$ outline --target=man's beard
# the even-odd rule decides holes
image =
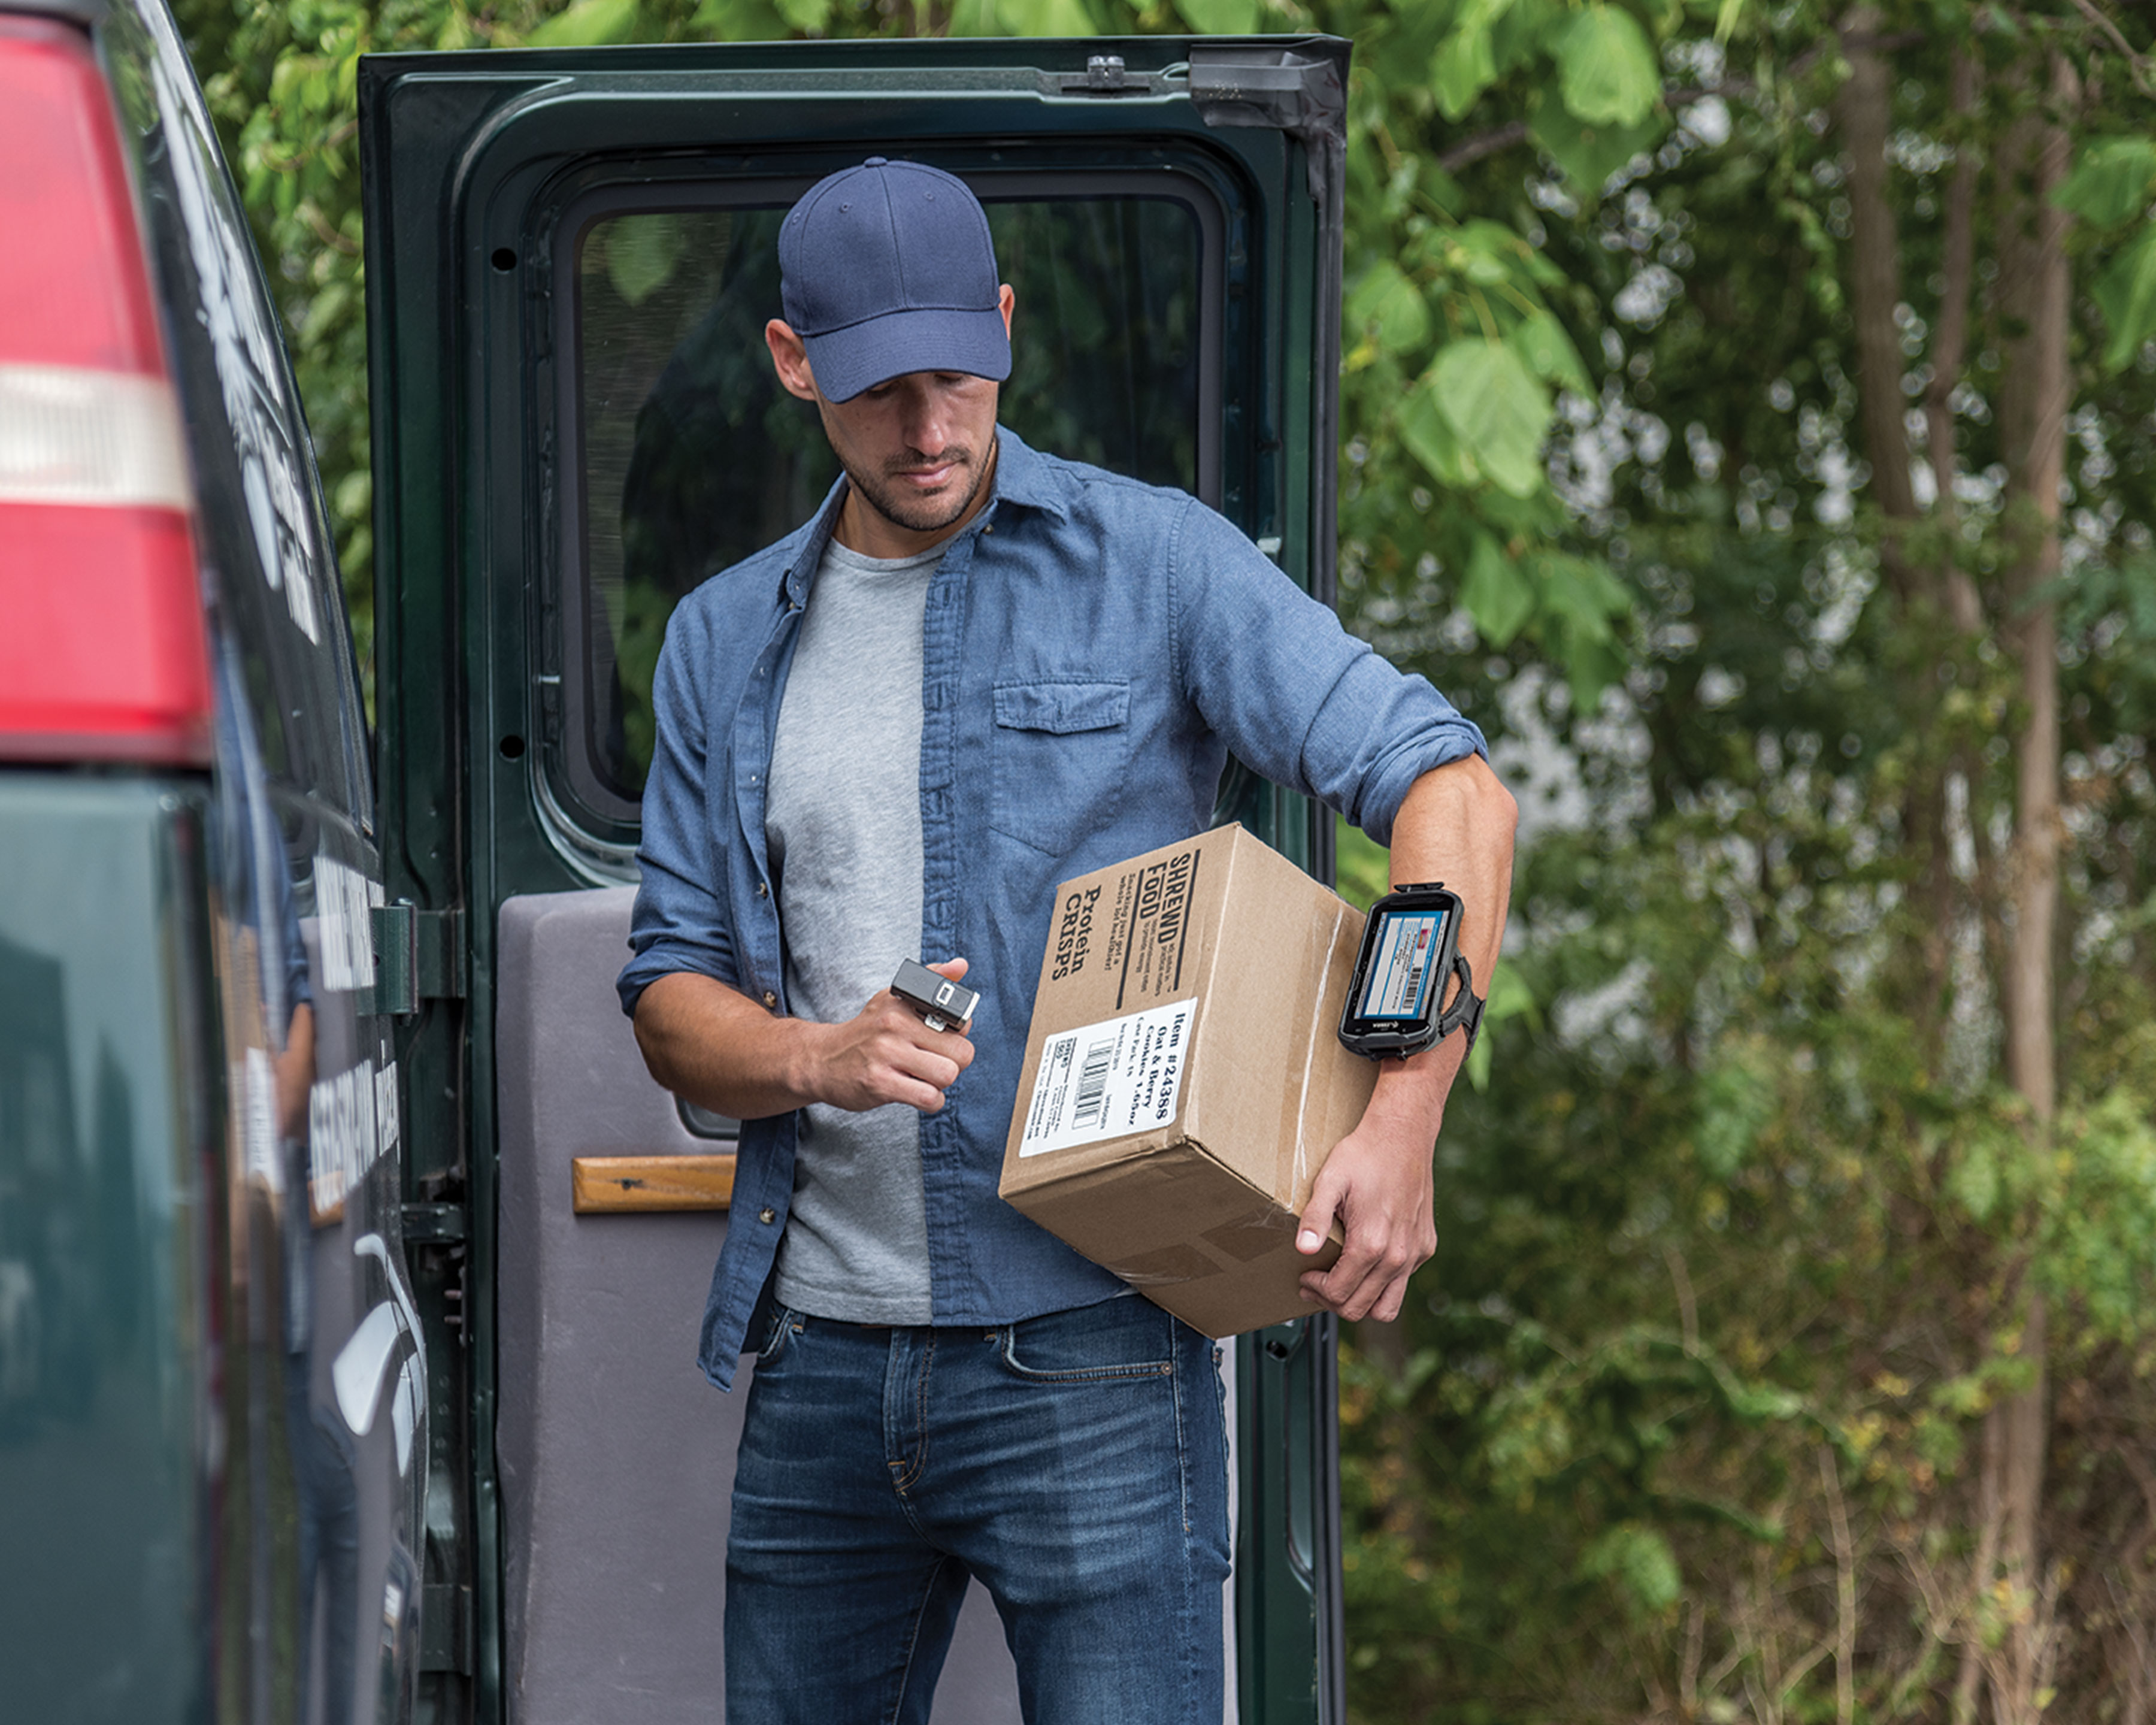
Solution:
[[[947,449],[934,460],[957,463],[963,485],[935,497],[909,495],[889,475],[868,475],[850,463],[844,464],[849,481],[865,502],[891,523],[911,532],[927,533],[942,531],[960,520],[973,505],[988,478],[989,468],[983,466],[969,449],[962,454]],[[917,458],[910,466],[933,465],[926,458]]]

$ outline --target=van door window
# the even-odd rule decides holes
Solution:
[[[670,190],[668,207],[654,207],[649,189],[591,193],[563,216],[555,279],[569,278],[560,424],[566,434],[559,580],[562,721],[547,765],[559,810],[597,836],[630,837],[652,747],[651,680],[673,605],[699,583],[806,521],[838,475],[813,407],[786,394],[775,379],[762,331],[778,311],[778,224],[805,182],[722,205],[717,188]],[[1208,407],[1219,398],[1218,208],[1201,188],[1158,172],[1138,175],[977,175],[1004,275],[1016,293],[1014,372],[1002,395],[1002,421],[1037,448],[1219,501],[1219,456]]]

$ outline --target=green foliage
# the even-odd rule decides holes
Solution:
[[[1552,401],[1510,346],[1472,336],[1449,344],[1438,353],[1419,389],[1427,390],[1440,418],[1457,439],[1455,459],[1471,474],[1480,471],[1510,495],[1524,499],[1535,495],[1547,483],[1540,453],[1553,408]],[[1414,452],[1443,483],[1449,462],[1434,459],[1419,447]]]
[[[621,44],[640,39],[649,33],[638,0],[573,0],[565,9],[539,23],[526,37],[527,45],[537,47],[587,47]]]
[[[2146,228],[2122,249],[2115,260],[2097,280],[2092,290],[2112,335],[2102,359],[2106,369],[2117,372],[2130,363],[2147,341],[2156,333],[2156,228]]]
[[[1656,54],[1643,28],[1630,13],[1615,5],[1588,4],[1567,23],[1555,44],[1559,88],[1566,110],[1584,124],[1627,127],[1638,126],[1659,103],[1660,70]]]
[[[2117,228],[2143,213],[2156,189],[2156,142],[2141,136],[2092,138],[2085,143],[2075,169],[2051,200],[2058,207],[2077,215],[2099,228]]]
[[[1612,1580],[1620,1587],[1627,1606],[1642,1617],[1654,1617],[1669,1612],[1679,1601],[1682,1584],[1676,1558],[1666,1538],[1654,1529],[1628,1522],[1614,1527],[1589,1543],[1583,1553],[1578,1572],[1584,1579]]]
[[[1362,1333],[1343,1373],[1357,1717],[1371,1719],[1836,1716],[1841,1574],[1856,1603],[1850,1691],[1859,1717],[1948,1717],[1966,1646],[1979,1672],[2018,1624],[2055,1636],[2053,1717],[2111,1717],[2131,1630],[2151,1615],[2138,1433],[2156,1415],[2156,1260],[2148,1184],[2156,1097],[2147,735],[2156,632],[2156,385],[2139,300],[2150,157],[2132,82],[2076,10],[2039,16],[2110,93],[2073,116],[2085,135],[2059,203],[2074,213],[2077,315],[2068,563],[2059,583],[2068,827],[2057,1117],[2044,1127],[1999,1075],[1999,961],[2021,696],[2000,636],[1948,645],[1937,619],[1895,603],[1857,460],[1847,168],[1829,107],[1840,77],[1824,12],[1714,9],[1722,59],[1699,11],[1670,24],[1661,135],[1615,157],[1567,157],[1586,126],[1558,79],[1498,92],[1484,137],[1523,117],[1536,148],[1467,157],[1457,129],[1414,132],[1440,98],[1400,93],[1368,111],[1382,156],[1363,194],[1440,229],[1504,218],[1544,267],[1532,285],[1589,373],[1584,387],[1503,339],[1559,397],[1543,450],[1559,509],[1500,514],[1496,486],[1405,365],[1488,332],[1471,303],[1414,352],[1386,335],[1409,245],[1369,259],[1360,375],[1387,379],[1351,453],[1351,592],[1371,638],[1424,667],[1491,732],[1529,816],[1508,965],[1539,1010],[1486,1031],[1488,1086],[1454,1096],[1440,1149],[1440,1251],[1395,1334]],[[2002,14],[1887,7],[1879,28],[1917,42],[1897,59],[1892,163],[1912,400],[1938,323],[1943,209],[1958,146],[1984,151],[2021,113]],[[2056,1423],[2042,1511],[2049,1593],[1978,1572],[1986,1422],[2038,1377],[2029,1322],[2041,1293]],[[2000,324],[1980,288],[1956,420],[1961,516],[1906,542],[1967,571],[1996,616],[2009,537],[1997,480]],[[1556,557],[1606,572],[1625,603],[1550,609],[1536,590]],[[1616,664],[1588,706],[1566,665],[1580,616],[1600,616]],[[1950,769],[1966,802],[1958,836],[1917,824],[1912,788]],[[1973,41],[1993,84],[1976,114],[1951,109],[1948,49]],[[1579,801],[1552,821],[1530,783],[1543,776]],[[1974,202],[1979,258],[1993,243],[1993,187]]]

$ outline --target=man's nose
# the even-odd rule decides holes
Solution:
[[[950,439],[951,417],[946,393],[930,374],[916,374],[906,377],[901,398],[903,408],[903,432],[910,447],[930,455],[940,452]]]

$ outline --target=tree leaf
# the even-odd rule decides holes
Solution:
[[[1682,1588],[1681,1574],[1671,1548],[1661,1532],[1633,1522],[1610,1528],[1589,1543],[1582,1554],[1579,1570],[1584,1578],[1609,1580],[1617,1584],[1629,1606],[1643,1615],[1658,1615],[1670,1609],[1678,1601]]]
[[[1450,343],[1438,354],[1429,375],[1442,414],[1476,463],[1502,490],[1525,499],[1544,484],[1541,446],[1554,409],[1549,395],[1510,347],[1488,340],[1469,338]]]
[[[1644,120],[1659,100],[1661,84],[1658,61],[1645,31],[1630,13],[1614,5],[1592,4],[1585,8],[1558,38],[1556,49],[1561,93],[1566,107],[1578,120],[1590,125],[1634,126]]]
[[[1460,25],[1440,43],[1430,62],[1430,81],[1441,111],[1448,120],[1457,121],[1465,116],[1481,93],[1496,79],[1495,60],[1488,28],[1478,20]]]
[[[1948,1192],[1970,1219],[1980,1224],[1988,1219],[1998,1201],[2001,1183],[1997,1159],[1992,1144],[1979,1134],[1965,1145],[1950,1168],[1945,1183]]]
[[[610,282],[626,305],[638,306],[672,277],[687,249],[678,219],[669,213],[624,216],[609,223],[606,240],[606,270]]]
[[[1549,311],[1537,309],[1511,331],[1507,340],[1538,377],[1586,396],[1593,393],[1592,387],[1574,346],[1563,327]]]
[[[1194,30],[1205,33],[1245,35],[1257,33],[1260,16],[1258,0],[1178,0],[1178,10]]]
[[[1569,16],[1569,9],[1557,0],[1511,0],[1511,3],[1491,22],[1491,39],[1498,74],[1502,77],[1543,52],[1547,42],[1557,25]]]
[[[1628,663],[1612,622],[1630,608],[1631,595],[1604,564],[1596,561],[1558,552],[1537,553],[1529,562],[1537,583],[1542,611],[1558,620],[1563,639],[1562,656],[1575,711],[1584,717],[1595,712],[1603,691],[1622,678]]]
[[[637,0],[574,0],[566,9],[538,24],[525,39],[531,46],[580,47],[614,44],[635,40],[644,31]]]
[[[1500,957],[1491,975],[1482,982],[1486,990],[1482,1029],[1466,1060],[1466,1071],[1471,1083],[1478,1092],[1486,1091],[1491,1077],[1496,1040],[1490,1032],[1496,1024],[1513,1017],[1523,1017],[1539,1029],[1540,1014],[1532,989],[1514,965]]]
[[[1612,639],[1588,634],[1575,628],[1568,629],[1564,654],[1567,683],[1575,712],[1583,717],[1591,717],[1598,711],[1601,693],[1624,678],[1628,660]]]
[[[1481,94],[1497,76],[1491,26],[1508,11],[1513,0],[1464,0],[1453,22],[1452,28],[1438,45],[1430,64],[1430,79],[1442,112],[1451,121],[1463,117]]]
[[[1698,1113],[1693,1138],[1695,1153],[1703,1171],[1712,1179],[1727,1183],[1742,1169],[1759,1134],[1774,1117],[1776,1101],[1768,1076],[1756,1056],[1740,1053],[1709,1067],[1698,1085]]]
[[[996,16],[1008,33],[1015,36],[1046,36],[1084,37],[1097,34],[1100,28],[1081,0],[996,0]]]
[[[1533,614],[1537,604],[1532,584],[1526,572],[1515,566],[1507,557],[1494,536],[1478,530],[1459,593],[1459,601],[1474,619],[1478,631],[1490,645],[1500,650],[1509,645]]]
[[[1558,164],[1578,193],[1590,199],[1599,197],[1610,177],[1660,141],[1665,128],[1657,120],[1646,120],[1635,126],[1591,125],[1577,119],[1560,101],[1538,90],[1529,103],[1529,131],[1533,141]]]
[[[2143,136],[2094,138],[2088,141],[2072,173],[2052,194],[2051,202],[2058,208],[2079,215],[2096,228],[2118,226],[2143,213],[2156,187],[2156,141]]]
[[[1420,347],[1429,338],[1432,322],[1422,290],[1389,259],[1382,259],[1364,274],[1347,300],[1347,318],[1353,331],[1373,333],[1379,348],[1396,355]]]
[[[1481,483],[1481,470],[1454,431],[1440,406],[1433,376],[1427,372],[1409,389],[1395,421],[1402,441],[1409,451],[1440,484],[1450,490],[1465,491]]]
[[[2145,228],[2119,254],[2092,285],[2092,293],[2112,335],[2103,357],[2103,367],[2112,372],[2122,369],[2133,361],[2143,342],[2156,336],[2156,227]]]
[[[791,28],[804,33],[820,32],[829,27],[834,0],[775,0],[777,10]]]

